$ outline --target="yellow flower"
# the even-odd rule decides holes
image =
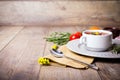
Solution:
[[[58,49],[58,45],[54,44],[52,47],[52,49],[58,50],[56,49]]]
[[[95,35],[99,35],[100,33],[99,32],[95,32]]]
[[[43,57],[39,57],[41,58],[38,58],[38,63],[42,65],[49,65],[50,63],[49,59]]]

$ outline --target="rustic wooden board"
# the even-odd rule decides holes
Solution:
[[[10,43],[6,45],[0,52],[0,80],[109,80],[119,80],[120,78],[120,59],[102,59],[96,58],[95,61],[96,65],[101,69],[98,71],[96,71],[92,69],[83,70],[81,69],[75,69],[70,67],[66,67],[55,63],[54,62],[55,66],[43,66],[38,64],[37,61],[38,58],[46,55],[50,54],[49,50],[50,50],[53,43],[47,42],[42,38],[44,37],[51,34],[53,32],[69,32],[73,33],[77,31],[81,31],[87,28],[87,26],[53,26],[47,27],[41,26],[37,27],[33,26],[34,27],[20,27],[19,30],[17,26],[16,28],[10,27],[0,27],[0,32],[5,33],[8,35],[8,32],[10,35],[8,36],[12,36],[14,35],[16,36],[7,42]],[[17,32],[18,30],[18,34]],[[0,37],[1,39],[1,35]],[[12,33],[9,33],[10,32]],[[16,32],[16,35],[15,34]]]
[[[0,60],[0,80],[29,80],[27,79],[33,80],[37,80],[38,76],[38,74],[40,71],[40,66],[37,62],[37,60],[41,55],[42,57],[45,45],[45,41],[43,39],[44,36],[47,32],[47,28],[45,27],[25,27],[17,36],[14,40],[13,39],[5,49],[1,51]]]
[[[20,27],[21,26],[17,27],[19,26],[15,27],[9,26],[10,27],[5,26],[1,26],[3,27],[0,27],[0,51],[7,45],[8,45],[9,42],[16,37],[17,34],[21,31],[23,27],[22,26]]]

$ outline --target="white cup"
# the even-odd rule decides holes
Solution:
[[[112,43],[112,32],[104,30],[86,30],[82,32],[82,37],[80,39],[80,44],[84,44],[86,49],[93,51],[104,51],[111,47]],[[95,32],[99,33],[103,33],[103,35],[99,35],[87,34],[90,33],[95,33]]]

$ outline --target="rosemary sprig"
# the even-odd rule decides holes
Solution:
[[[69,38],[71,34],[67,32],[55,32],[53,33],[49,36],[44,38],[47,40],[45,41],[52,42],[58,45],[62,45],[66,44],[69,40]]]
[[[119,52],[120,54],[120,45],[113,45],[112,49],[112,53],[118,54]]]

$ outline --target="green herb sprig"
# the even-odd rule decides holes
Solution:
[[[119,52],[120,54],[120,45],[113,45],[112,49],[112,53],[118,54]]]
[[[67,32],[55,32],[50,35],[51,36],[45,37],[46,41],[50,42],[54,42],[53,43],[58,45],[62,45],[66,44],[69,40],[69,38],[71,34]]]

